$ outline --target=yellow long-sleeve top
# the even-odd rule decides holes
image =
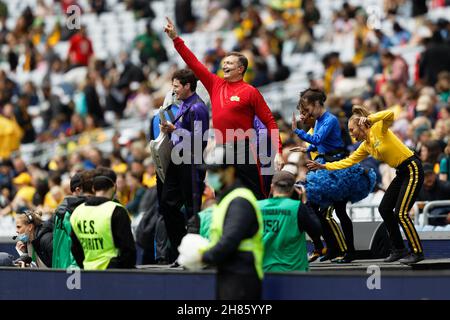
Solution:
[[[326,169],[333,170],[344,169],[362,161],[364,159],[369,155],[371,155],[378,160],[386,163],[391,167],[396,168],[404,161],[413,155],[413,152],[402,143],[398,138],[389,128],[393,122],[394,118],[394,114],[392,110],[388,110],[369,115],[368,119],[371,121],[372,125],[369,131],[367,139],[363,141],[356,151],[347,158],[336,162],[326,163]]]

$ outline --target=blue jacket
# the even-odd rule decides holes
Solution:
[[[317,119],[315,124],[314,131],[312,135],[301,129],[297,129],[294,131],[298,136],[301,139],[311,144],[308,148],[307,152],[313,151],[317,151],[321,154],[323,154],[340,149],[344,148],[344,144],[342,140],[340,127],[339,122],[336,116],[327,111],[321,116],[321,117]]]

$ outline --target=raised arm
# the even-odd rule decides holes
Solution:
[[[383,122],[382,127],[382,132],[386,132],[392,124],[394,120],[394,112],[390,110],[384,110],[386,111],[382,111],[369,115],[368,118],[371,124],[381,121]]]
[[[331,131],[333,127],[333,123],[330,121],[328,121],[322,125],[317,131],[312,134],[308,134],[305,130],[299,129],[295,129],[294,132],[298,137],[304,141],[305,141],[316,147],[322,143],[327,137]]]
[[[215,74],[211,73],[197,58],[193,53],[185,44],[183,40],[179,37],[177,33],[174,25],[172,21],[166,16],[167,23],[164,30],[169,37],[173,40],[174,46],[177,51],[180,55],[184,61],[194,73],[203,84],[210,94],[215,78],[219,78]]]

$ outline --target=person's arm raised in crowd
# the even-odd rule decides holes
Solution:
[[[119,249],[119,253],[118,260],[120,268],[134,268],[136,264],[136,249],[134,240],[131,229],[131,224],[130,219],[126,210],[122,206],[117,206],[114,211],[111,220],[111,228],[114,242],[115,246]]]
[[[177,51],[185,62],[203,84],[210,94],[215,78],[219,78],[215,74],[211,73],[197,58],[191,50],[187,47],[182,39],[178,35],[175,26],[171,20],[166,16],[167,23],[164,28],[164,32],[173,40],[174,46]]]

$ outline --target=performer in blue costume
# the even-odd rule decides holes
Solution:
[[[376,180],[376,175],[373,169],[367,170],[360,165],[356,165],[346,169],[333,171],[321,170],[308,172],[306,179],[306,189],[308,200],[316,210],[322,225],[323,235],[328,248],[327,254],[321,258],[321,262],[330,259],[334,262],[345,263],[351,262],[354,258],[353,228],[352,223],[346,212],[346,205],[347,201],[356,202],[362,200],[373,190]],[[308,89],[301,93],[298,108],[301,112],[299,121],[303,122],[309,118],[316,119],[313,134],[309,134],[305,131],[297,128],[297,122],[293,114],[292,128],[299,138],[310,144],[308,148],[298,147],[296,151],[317,152],[315,160],[320,163],[337,161],[343,159],[347,154],[341,135],[341,130],[337,118],[325,109],[324,104],[327,96],[320,90]],[[334,209],[341,223],[344,236],[332,215]],[[321,253],[316,252],[316,258]]]

